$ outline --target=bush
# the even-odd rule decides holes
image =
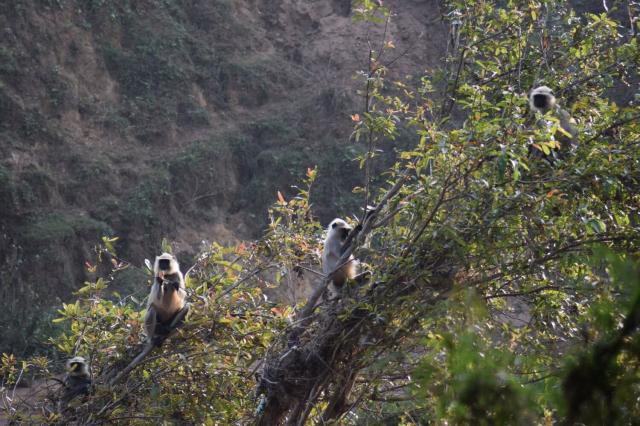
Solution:
[[[66,242],[68,243],[78,235],[91,238],[98,238],[104,235],[110,235],[114,232],[108,225],[104,223],[85,216],[75,216],[65,213],[51,213],[37,218],[27,225],[25,235],[25,239],[32,244],[51,244],[55,243],[62,244]]]

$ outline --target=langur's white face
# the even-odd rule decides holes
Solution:
[[[337,235],[341,241],[345,240],[352,229],[352,227],[343,220],[336,217],[330,224],[328,228],[328,236],[333,236]]]
[[[169,275],[176,274],[179,270],[179,265],[177,261],[176,257],[168,253],[163,253],[155,259],[154,271],[155,277],[161,281],[164,280],[165,275]]]
[[[555,106],[556,100],[551,89],[546,86],[541,86],[532,90],[529,99],[530,103],[530,107],[544,113]]]
[[[77,356],[70,359],[66,361],[66,369],[70,375],[81,375],[88,374],[87,364],[84,358],[79,356]]]

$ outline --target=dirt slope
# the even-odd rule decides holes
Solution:
[[[351,123],[348,115],[361,110],[354,73],[365,66],[368,40],[380,44],[382,29],[352,22],[349,0],[196,0],[184,1],[30,0],[0,3],[0,272],[4,279],[0,293],[10,302],[0,314],[0,350],[33,348],[31,337],[49,332],[40,328],[50,307],[66,299],[87,277],[83,267],[100,235],[119,235],[119,254],[139,265],[158,250],[162,236],[177,242],[185,263],[203,240],[226,242],[258,236],[267,220],[266,209],[280,189],[288,198],[308,167],[318,165],[320,178],[312,196],[317,213],[325,222],[335,216],[358,213],[350,189],[362,179],[352,158],[363,148],[349,141]],[[440,11],[436,1],[386,1],[396,12],[386,31],[400,53],[410,48],[393,66],[398,76],[433,67],[441,59],[447,36],[439,20]],[[140,286],[140,275],[132,274],[119,285],[130,288]],[[392,145],[382,147],[392,156]]]

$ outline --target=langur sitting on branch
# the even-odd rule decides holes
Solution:
[[[359,263],[352,254],[343,264],[340,264],[340,259],[346,248],[344,246],[346,239],[353,228],[342,219],[336,218],[330,224],[327,229],[327,235],[324,244],[322,259],[322,265],[323,273],[327,276],[331,275],[331,283],[336,294],[339,294],[345,283],[349,280],[354,280],[359,282],[370,275],[368,271],[358,275],[358,267]]]
[[[179,267],[176,257],[168,253],[164,253],[156,257],[153,270],[153,283],[149,296],[147,310],[144,321],[144,328],[149,340],[156,346],[160,346],[165,339],[182,323],[189,309],[188,305],[185,301],[186,293],[184,279]]]

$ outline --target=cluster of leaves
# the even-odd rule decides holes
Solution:
[[[91,397],[74,401],[66,411],[58,411],[56,402],[60,395],[59,386],[50,386],[47,396],[26,410],[14,410],[21,404],[10,400],[9,421],[51,424],[62,422],[85,423],[111,421],[129,421],[144,424],[170,418],[179,422],[210,424],[226,423],[251,415],[255,404],[252,390],[255,372],[273,334],[286,326],[286,311],[266,302],[262,289],[268,285],[256,273],[269,268],[264,264],[256,267],[255,252],[242,245],[228,249],[215,244],[200,255],[188,276],[187,285],[191,307],[188,321],[170,341],[152,353],[143,364],[117,385],[110,384],[116,374],[124,368],[143,347],[142,324],[147,287],[136,294],[123,297],[107,290],[113,275],[88,283],[78,291],[79,299],[74,303],[64,305],[55,321],[67,324],[69,330],[51,341],[61,354],[80,354],[86,357],[92,371],[93,387]],[[5,354],[2,363],[2,374],[5,386],[14,385],[28,370],[29,363]],[[113,272],[134,267],[119,260],[113,251],[112,240],[104,240],[105,245],[100,247],[96,264],[112,263]],[[40,374],[47,377],[51,372],[47,369]],[[98,267],[87,264],[94,273]]]
[[[586,386],[584,374],[579,381],[564,380],[564,357],[586,344],[607,339],[626,315],[637,315],[625,302],[634,293],[638,278],[616,280],[612,264],[593,265],[593,248],[603,245],[636,268],[640,237],[638,225],[639,141],[637,94],[618,105],[605,95],[617,85],[625,86],[636,80],[640,55],[637,39],[629,36],[629,29],[606,14],[577,16],[558,2],[508,2],[502,7],[489,2],[449,1],[450,51],[442,71],[416,81],[388,83],[385,64],[396,60],[383,49],[393,49],[393,43],[382,43],[382,51],[370,51],[365,80],[366,111],[351,117],[356,122],[355,139],[365,139],[370,151],[361,161],[366,174],[378,140],[392,140],[401,127],[412,129],[420,140],[413,149],[400,153],[400,160],[386,177],[391,186],[370,197],[368,187],[361,189],[377,208],[376,218],[369,220],[368,248],[360,252],[374,268],[373,285],[360,292],[354,300],[339,302],[336,316],[343,321],[343,329],[326,321],[331,309],[320,310],[305,327],[281,340],[281,352],[270,360],[270,380],[279,384],[267,387],[267,409],[261,424],[339,418],[375,422],[392,419],[420,423],[432,421],[507,423],[545,418],[592,419],[632,419],[639,408],[631,401],[638,390],[604,373],[610,385]],[[537,150],[547,154],[558,145],[554,137],[558,124],[541,129],[527,106],[528,89],[546,83],[556,89],[560,101],[579,122],[578,148],[552,164],[529,152]],[[596,333],[590,309],[598,304],[614,321]],[[319,378],[305,376],[309,385],[301,389],[294,374],[281,373],[286,370],[315,372]],[[315,356],[329,366],[320,373],[303,359]],[[388,12],[360,1],[370,15],[385,18]],[[294,340],[301,357],[283,360]],[[482,305],[482,317],[469,315],[472,300]],[[596,389],[580,398],[571,397],[573,389]],[[358,408],[345,402],[344,394],[351,394]],[[633,377],[636,367],[628,365],[624,377]],[[403,372],[414,370],[422,382]],[[355,374],[366,380],[344,379]]]
[[[243,243],[227,249],[215,243],[202,252],[186,276],[190,312],[187,321],[170,340],[150,354],[143,363],[120,383],[113,383],[114,379],[144,347],[143,321],[148,285],[125,297],[109,289],[110,285],[122,272],[135,267],[117,256],[114,245],[117,238],[103,238],[94,263],[87,263],[87,272],[100,276],[77,291],[78,301],[62,306],[53,322],[66,325],[66,331],[51,340],[58,353],[66,357],[81,355],[89,362],[93,384],[91,397],[75,400],[66,410],[60,410],[57,402],[61,395],[60,376],[53,375],[63,361],[37,357],[22,361],[10,354],[3,354],[0,373],[3,380],[2,396],[7,417],[10,421],[46,424],[108,422],[122,421],[145,424],[169,418],[181,422],[205,424],[228,424],[239,419],[250,420],[256,407],[255,378],[273,336],[287,327],[294,310],[289,306],[278,305],[265,296],[270,293],[284,299],[288,289],[295,289],[302,266],[317,264],[319,251],[318,224],[310,221],[309,193],[317,172],[309,168],[304,189],[300,189],[300,195],[288,201],[279,193],[277,202],[270,211],[271,224],[264,238],[250,247]],[[38,391],[18,398],[12,397],[12,389],[27,376],[37,379]],[[162,250],[173,251],[165,240]]]
[[[449,2],[450,48],[441,72],[402,82],[387,82],[385,68],[396,60],[393,43],[383,39],[380,51],[369,51],[365,83],[366,110],[354,115],[356,138],[368,146],[361,161],[366,177],[364,203],[375,206],[353,234],[351,249],[371,267],[372,279],[361,287],[345,289],[341,299],[320,299],[327,280],[317,280],[321,232],[308,199],[317,171],[308,169],[306,187],[291,201],[279,193],[264,237],[253,244],[228,248],[212,245],[187,274],[191,316],[181,329],[120,384],[108,382],[135,355],[141,340],[142,301],[106,296],[108,280],[98,279],[81,289],[79,302],[64,306],[59,318],[71,327],[54,342],[63,353],[88,356],[94,377],[94,392],[61,414],[41,403],[39,413],[10,406],[12,418],[45,422],[166,421],[213,424],[254,421],[265,424],[339,421],[343,424],[403,424],[450,423],[509,424],[562,421],[633,423],[639,414],[637,374],[640,357],[640,219],[638,215],[640,179],[640,124],[637,99],[626,99],[620,106],[605,96],[612,89],[638,77],[639,45],[609,14],[577,16],[555,0],[494,3],[459,0]],[[526,90],[544,81],[557,90],[559,100],[579,122],[578,147],[552,163],[528,152],[554,148],[554,126],[539,128],[527,109]],[[401,153],[378,187],[370,173],[377,142],[392,140],[400,130],[415,132],[416,146]],[[264,294],[278,294],[280,299],[302,279],[316,281],[316,290],[304,307],[277,305]],[[391,14],[376,2],[357,1],[354,9],[362,19],[387,21]],[[6,355],[1,366],[6,383],[16,383],[21,372],[19,361]],[[126,266],[113,257],[115,269]]]

